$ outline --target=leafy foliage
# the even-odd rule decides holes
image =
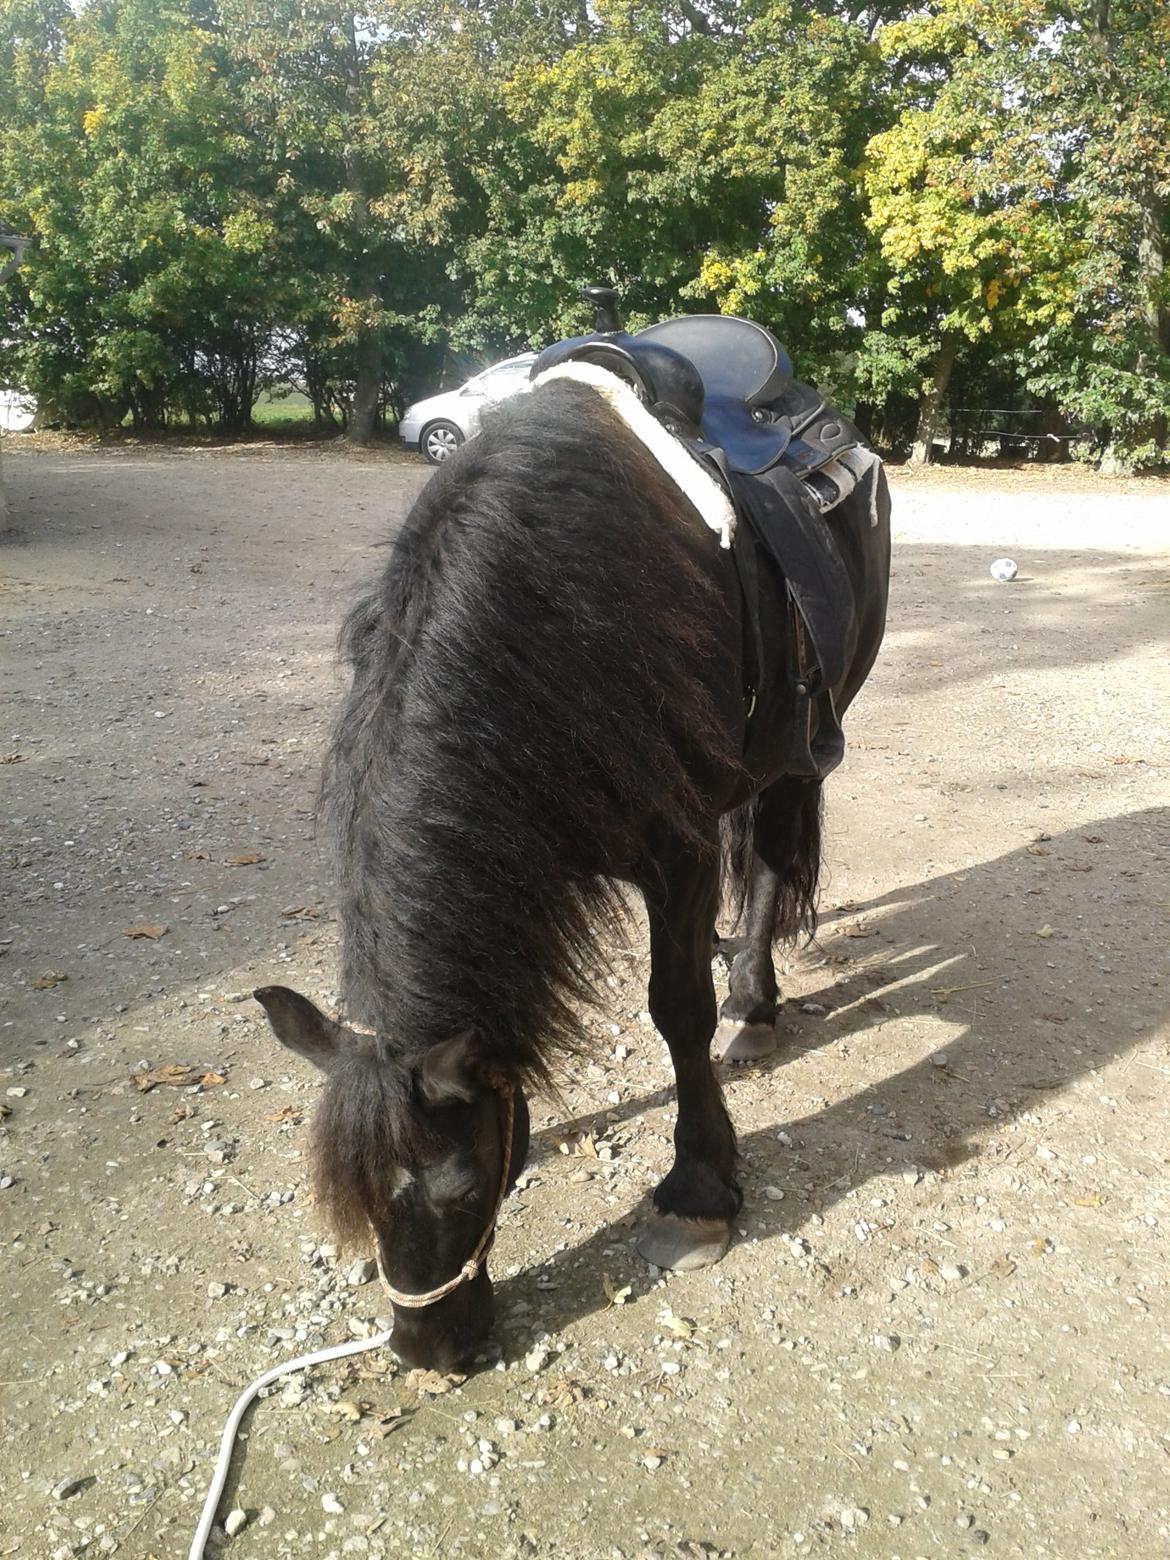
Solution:
[[[0,0],[0,75],[9,84],[0,159],[0,215],[37,241],[0,303],[0,377],[29,386],[53,416],[76,422],[202,420],[225,429],[247,427],[257,396],[274,381],[302,389],[319,420],[368,438],[377,416],[475,361],[583,328],[578,286],[607,277],[620,284],[631,323],[695,308],[745,313],[788,341],[800,371],[857,408],[876,435],[927,458],[951,407],[976,397],[1050,412],[1052,427],[1091,426],[1094,455],[1118,469],[1166,462],[1170,398],[1170,11],[1162,0],[891,0],[863,8],[853,0],[665,0],[651,9],[628,0],[368,0],[362,11],[330,0],[153,0]]]

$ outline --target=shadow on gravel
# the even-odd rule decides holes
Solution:
[[[842,1044],[842,1052],[880,1054],[883,1025],[893,1019],[929,1017],[967,1025],[944,1046],[945,1066],[929,1057],[821,1112],[777,1119],[742,1136],[746,1217],[759,1241],[790,1234],[873,1176],[910,1166],[938,1171],[981,1155],[1003,1124],[1132,1050],[1166,1014],[1167,990],[1156,972],[1164,947],[1157,897],[1170,864],[1170,809],[1153,808],[1089,825],[858,905],[821,928],[825,944],[847,923],[872,928],[870,939],[846,944],[857,965],[806,998],[833,1010],[824,1019],[784,1010],[780,1029],[796,1029],[765,1068],[724,1072],[733,1119],[738,1083],[768,1071],[782,1090],[784,1065],[796,1051]],[[538,1285],[544,1324],[554,1332],[605,1306],[600,1284],[572,1276],[578,1268],[615,1274],[615,1247],[622,1248],[621,1282],[645,1291],[649,1272],[626,1245],[631,1227],[650,1210],[646,1200],[581,1243],[497,1287],[500,1310]],[[553,1133],[611,1127],[672,1102],[672,1090],[660,1090],[550,1128]],[[1119,995],[1111,983],[1111,955],[1148,948],[1151,975],[1146,987]],[[757,1227],[762,1186],[775,1182],[789,1194],[783,1203],[765,1203],[767,1227]],[[1025,1008],[1018,1007],[1021,986],[1028,988]],[[782,1129],[794,1146],[778,1141]]]

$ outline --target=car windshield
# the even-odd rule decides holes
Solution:
[[[484,372],[473,381],[476,387],[491,392],[495,392],[521,379],[527,378],[531,366],[527,360],[499,365]]]

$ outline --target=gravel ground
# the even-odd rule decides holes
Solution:
[[[1096,1557],[1170,1554],[1167,865],[1170,848],[1170,488],[1053,473],[905,476],[895,472],[896,570],[886,650],[850,719],[850,755],[829,786],[828,858],[819,941],[787,959],[784,1047],[774,1063],[726,1079],[746,1161],[742,1237],[717,1269],[655,1281],[630,1248],[647,1192],[670,1161],[669,1067],[645,1012],[646,959],[639,924],[620,935],[590,1060],[535,1117],[534,1154],[496,1243],[500,1360],[464,1383],[401,1372],[383,1351],[287,1379],[251,1415],[228,1491],[226,1557],[796,1555]],[[225,1414],[243,1384],[284,1357],[378,1327],[384,1304],[362,1253],[337,1253],[314,1217],[303,1154],[316,1081],[272,1044],[249,989],[275,979],[333,1001],[337,932],[311,812],[320,746],[339,684],[331,649],[343,605],[427,474],[413,459],[322,450],[79,447],[54,444],[5,457],[15,528],[2,544],[4,906],[0,926],[0,1221],[5,1314],[0,1382],[0,1556],[185,1556]],[[1007,552],[1021,567],[1011,586],[990,580],[988,562]]]

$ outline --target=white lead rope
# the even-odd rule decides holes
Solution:
[[[269,1370],[254,1380],[238,1398],[225,1425],[216,1464],[195,1535],[190,1548],[188,1560],[204,1560],[204,1554],[230,1468],[235,1441],[243,1415],[259,1391],[282,1376],[312,1366],[384,1346],[390,1342],[391,1330],[386,1330],[369,1339],[334,1345],[288,1360]]]

